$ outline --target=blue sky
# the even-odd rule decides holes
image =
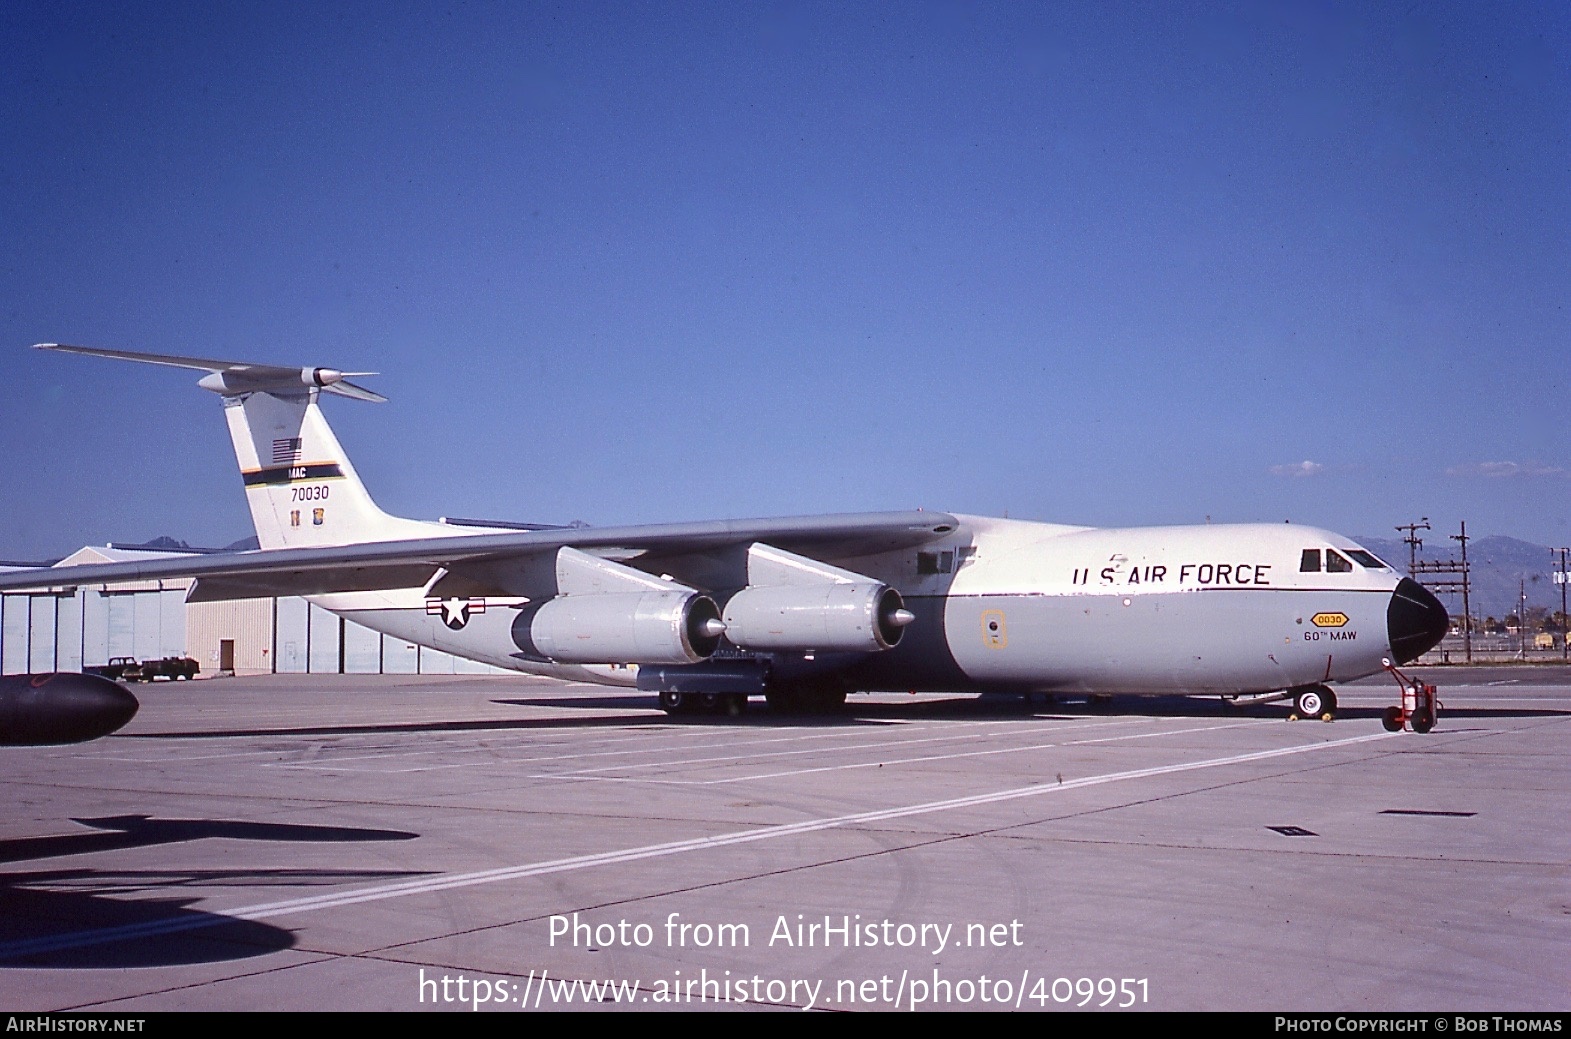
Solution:
[[[1416,518],[1558,545],[1571,542],[1571,417],[1566,408],[1571,240],[1571,8],[1557,4],[140,4],[0,4],[0,434],[9,464],[0,557],[25,558],[165,534],[216,545],[251,533],[217,399],[179,372],[28,351],[38,340],[371,370],[389,405],[330,400],[328,415],[379,503],[394,513],[613,523],[921,507],[1102,525],[1289,520],[1377,536]]]

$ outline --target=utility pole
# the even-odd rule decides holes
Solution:
[[[1567,636],[1571,634],[1571,624],[1568,624],[1567,611],[1567,581],[1571,579],[1568,575],[1567,568],[1567,554],[1571,548],[1563,547],[1558,549],[1559,555],[1559,569],[1554,576],[1554,581],[1561,586],[1562,608],[1560,615],[1560,620],[1563,661],[1571,659],[1571,654],[1568,650]],[[1551,554],[1552,560],[1557,550],[1551,548]]]
[[[1526,606],[1525,583],[1525,575],[1519,573],[1519,598],[1517,612],[1519,644],[1519,657],[1525,660]]]
[[[1468,663],[1472,663],[1471,620],[1469,589],[1470,583],[1466,549],[1467,536],[1464,520],[1460,535],[1449,536],[1461,543],[1461,560],[1413,560],[1409,576],[1431,591],[1440,594],[1461,592],[1463,607],[1462,629],[1464,636],[1465,658]],[[1408,542],[1416,554],[1416,544],[1422,544],[1416,535],[1416,529],[1429,529],[1426,517],[1421,526],[1417,524],[1396,528],[1410,531]],[[1419,575],[1432,575],[1425,581]]]
[[[1421,530],[1428,531],[1432,529],[1427,517],[1422,517],[1419,522],[1395,527],[1398,532],[1406,531],[1408,535],[1402,539],[1410,548],[1410,561],[1408,576],[1412,578],[1416,570],[1416,553],[1423,543],[1422,539],[1417,536],[1417,531]]]
[[[1469,571],[1466,550],[1466,544],[1469,539],[1465,529],[1465,520],[1460,523],[1460,534],[1449,537],[1460,542],[1461,550],[1462,592],[1464,613],[1463,624],[1465,644],[1465,656],[1468,663],[1472,663],[1472,646],[1471,642],[1472,626],[1469,598]]]

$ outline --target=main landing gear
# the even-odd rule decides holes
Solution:
[[[720,715],[733,717],[741,715],[746,709],[747,695],[739,693],[687,693],[667,690],[659,693],[659,705],[669,715]]]
[[[794,716],[835,714],[843,709],[847,698],[847,690],[838,684],[818,683],[771,684],[765,688],[765,699],[773,714]],[[661,709],[673,716],[717,715],[735,717],[745,713],[749,696],[745,693],[696,693],[665,690],[657,694]]]
[[[1317,718],[1328,723],[1334,719],[1337,707],[1337,699],[1334,691],[1324,684],[1299,688],[1294,691],[1294,706],[1288,720],[1310,719]]]

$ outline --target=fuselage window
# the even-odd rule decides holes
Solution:
[[[935,552],[918,552],[917,557],[917,575],[949,574],[953,571],[954,551]]]
[[[1347,555],[1364,567],[1370,569],[1391,569],[1389,565],[1365,550],[1348,550]]]
[[[1351,572],[1353,568],[1352,564],[1345,558],[1333,550],[1326,549],[1326,572],[1341,573]]]
[[[1306,549],[1302,551],[1300,572],[1307,573],[1317,573],[1321,571],[1321,551],[1317,549]]]

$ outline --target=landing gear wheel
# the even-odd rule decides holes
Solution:
[[[1420,707],[1411,715],[1411,726],[1414,732],[1422,734],[1430,732],[1434,728],[1435,718],[1428,707]]]
[[[1382,725],[1388,732],[1396,732],[1402,729],[1404,721],[1401,707],[1391,706],[1384,711],[1382,718]]]
[[[1336,702],[1335,694],[1326,686],[1315,686],[1300,690],[1294,698],[1294,713],[1301,717],[1308,718],[1318,717],[1328,722],[1335,716]]]
[[[745,712],[748,698],[745,694],[726,694],[721,699],[721,709],[724,714],[730,717],[737,717]]]
[[[662,710],[671,715],[690,713],[692,707],[692,698],[678,691],[662,690],[658,696],[658,701]]]

